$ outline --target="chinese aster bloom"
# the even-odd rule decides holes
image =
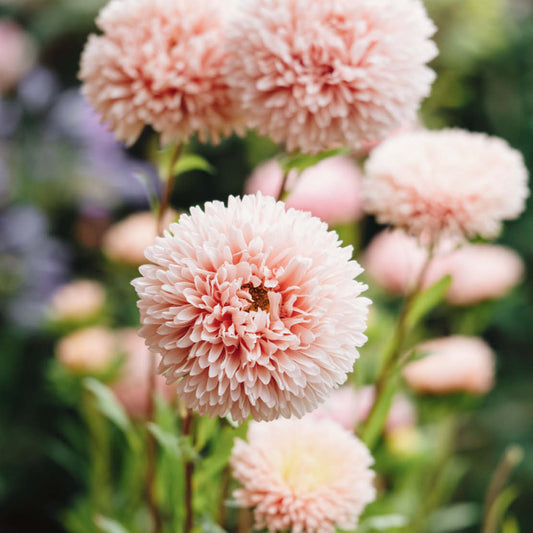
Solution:
[[[452,283],[446,296],[447,302],[460,306],[465,306],[475,304],[483,301],[501,298],[523,279],[525,268],[524,263],[520,256],[515,251],[502,246],[486,244],[470,244],[462,247],[443,259],[446,271],[452,276]]]
[[[13,21],[3,18],[0,21],[0,94],[4,93],[11,89],[27,74],[34,64],[36,52],[34,44],[29,35]]]
[[[223,135],[231,134],[235,122],[234,107],[223,71],[228,55],[225,45],[224,17],[220,13],[221,7],[209,0],[113,0],[102,9],[97,19],[97,25],[104,35],[90,37],[82,56],[80,76],[83,82],[83,92],[94,107],[119,138],[131,144],[137,139],[145,126],[149,125],[161,135],[161,142],[184,141],[196,132],[203,142],[209,136],[214,143]]]
[[[142,212],[131,215],[109,228],[105,234],[103,240],[102,248],[107,257],[116,262],[134,266],[139,266],[146,261],[144,253],[146,248],[154,243],[157,233],[157,224],[156,219],[151,212]],[[176,218],[177,212],[170,210],[165,215],[164,225],[167,226]]]
[[[334,533],[336,526],[345,530],[353,530],[357,525],[358,519],[366,505],[375,499],[376,491],[373,485],[374,472],[369,468],[374,462],[368,450],[361,441],[332,421],[306,417],[301,420],[279,420],[269,423],[251,423],[248,433],[247,442],[237,439],[234,446],[230,462],[234,476],[244,487],[233,492],[238,505],[254,508],[255,529],[260,530],[266,528],[270,532],[287,530],[304,533]]]
[[[183,215],[145,253],[151,264],[140,267],[142,276],[133,282],[138,293],[142,327],[140,331],[152,352],[162,354],[160,369],[167,377],[169,383],[178,380],[178,394],[189,408],[213,416],[230,415],[237,422],[242,422],[251,414],[254,419],[271,420],[279,417],[302,416],[316,407],[336,387],[344,382],[359,354],[357,350],[366,340],[364,333],[369,300],[360,296],[367,287],[355,280],[362,270],[356,261],[351,260],[352,247],[343,248],[336,233],[328,231],[325,223],[305,212],[285,208],[284,204],[259,193],[241,198],[230,197],[227,208],[222,202],[207,203],[204,211],[193,207],[190,215]]]
[[[159,357],[149,352],[143,340],[134,329],[125,329],[117,332],[117,343],[118,349],[125,358],[118,380],[111,385],[113,392],[130,416],[137,418],[143,418],[148,414],[149,400],[151,357]],[[169,401],[176,396],[175,386],[166,385],[164,377],[158,375],[155,379],[156,391]]]
[[[113,332],[103,327],[90,327],[75,332],[61,339],[56,348],[56,357],[63,366],[74,372],[95,372],[100,373],[107,369],[118,354],[116,338]]]
[[[366,165],[365,194],[365,209],[376,216],[379,222],[404,228],[416,236],[425,235],[435,240],[443,234],[470,237],[481,236],[487,238],[495,237],[501,229],[502,221],[517,218],[524,209],[528,193],[528,174],[521,154],[509,146],[504,140],[482,134],[453,130],[414,132],[394,137],[386,141],[373,151]]]
[[[52,319],[61,321],[66,320],[81,320],[95,316],[104,306],[106,297],[104,289],[100,283],[89,280],[76,280],[59,288],[53,295],[50,308],[50,314]]]
[[[286,143],[287,149],[315,153],[334,146],[346,145],[359,150],[367,141],[376,141],[404,123],[414,121],[420,103],[429,93],[435,75],[426,65],[438,52],[430,38],[436,30],[420,0],[337,0],[333,2],[318,0],[251,0],[242,4],[240,16],[235,17],[229,30],[227,71],[228,78],[245,112],[248,125],[277,142]]]
[[[426,357],[409,363],[405,368],[403,374],[406,381],[410,387],[420,393],[439,394],[444,394],[456,392],[467,392],[478,395],[486,394],[492,387],[494,383],[494,354],[490,347],[481,339],[476,337],[452,336],[432,340],[421,344],[416,347],[416,351],[422,354],[427,353]]]
[[[299,177],[294,171],[289,174],[287,188],[291,192],[284,203],[289,207],[310,212],[331,226],[350,222],[360,219],[363,214],[361,198],[361,183],[362,175],[358,167],[349,157],[341,156],[334,156],[326,159],[302,172]],[[245,192],[252,193],[260,191],[264,194],[277,197],[281,187],[283,178],[283,171],[278,161],[274,159],[259,166],[250,177],[245,186]]]

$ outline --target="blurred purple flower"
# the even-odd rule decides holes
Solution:
[[[59,88],[58,80],[52,71],[44,67],[40,66],[35,68],[19,83],[17,91],[19,101],[25,108],[34,113],[43,111],[49,108],[52,104],[54,99],[58,92]]]
[[[30,329],[37,327],[41,321],[49,300],[57,287],[66,281],[68,270],[67,266],[68,256],[66,249],[59,241],[48,235],[48,222],[43,213],[34,207],[26,205],[11,206],[0,213],[0,300],[1,304],[0,313],[9,320],[22,327]]]

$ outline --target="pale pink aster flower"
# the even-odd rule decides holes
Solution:
[[[147,416],[149,404],[151,358],[156,356],[159,361],[160,357],[150,353],[146,347],[144,341],[134,329],[125,329],[117,332],[117,345],[120,352],[125,357],[118,380],[111,385],[112,390],[129,415],[135,418],[143,418]],[[175,386],[166,385],[164,377],[157,375],[156,380],[156,391],[170,402],[176,394]]]
[[[12,20],[4,18],[0,18],[0,95],[13,88],[29,71],[35,63],[36,55],[35,45],[29,35]]]
[[[370,301],[360,295],[367,287],[355,280],[363,269],[351,259],[352,247],[343,248],[336,233],[327,231],[327,225],[308,213],[286,208],[284,204],[259,193],[241,198],[230,197],[227,207],[220,202],[207,203],[204,211],[195,206],[189,215],[183,215],[145,254],[153,264],[140,267],[142,276],[133,282],[140,297],[141,331],[151,351],[162,354],[160,369],[167,377],[169,383],[178,380],[178,393],[189,408],[213,416],[230,415],[237,422],[243,422],[249,415],[258,420],[270,420],[280,417],[301,416],[313,410],[337,386],[345,381],[358,355],[357,348],[365,343],[366,318]]]
[[[228,48],[230,56],[227,63],[228,81],[234,88],[246,114],[248,125],[277,142],[284,142],[289,151],[297,150],[314,153],[339,145],[346,145],[357,151],[367,142],[383,138],[392,130],[404,123],[415,120],[420,101],[429,94],[435,74],[425,64],[437,55],[436,45],[429,39],[436,30],[420,0],[337,0],[330,2],[319,0],[251,0],[242,4],[240,16],[235,18],[229,31]]]
[[[252,423],[249,428],[247,442],[236,439],[230,462],[234,476],[244,487],[233,492],[239,506],[254,508],[255,528],[259,530],[265,528],[270,532],[289,530],[302,533],[334,533],[336,527],[350,531],[356,528],[359,517],[366,506],[376,498],[376,491],[373,485],[374,473],[370,468],[374,462],[368,450],[361,441],[332,421],[306,417],[301,420],[279,420],[268,423]]]
[[[448,235],[474,237],[478,235],[487,238],[495,237],[501,229],[502,221],[517,218],[525,208],[525,201],[529,193],[527,184],[528,174],[521,154],[501,139],[481,134],[458,130],[415,132],[394,137],[386,141],[373,151],[366,165],[365,194],[365,210],[376,215],[379,222],[404,228],[416,236],[425,235],[435,240],[444,234]]]
[[[457,306],[467,306],[487,300],[497,299],[503,297],[516,285],[520,282],[524,275],[525,267],[523,260],[515,251],[502,246],[486,244],[470,244],[463,247],[443,259],[445,269],[452,277],[452,283],[446,297],[447,301]]]
[[[312,415],[320,419],[329,419],[337,422],[340,426],[349,431],[353,431],[356,425],[359,421],[359,397],[354,388],[347,385],[333,391],[324,403],[311,413]]]
[[[419,345],[414,349],[421,354],[428,353],[424,358],[409,363],[405,368],[403,374],[406,381],[410,387],[420,393],[439,394],[444,394],[456,392],[466,392],[478,395],[486,394],[493,386],[495,358],[493,351],[480,337],[451,336],[432,340]]]
[[[76,280],[59,288],[54,294],[51,301],[50,310],[50,318],[55,321],[81,320],[93,317],[99,313],[104,307],[106,298],[105,290],[101,284],[95,281],[89,280]]]
[[[361,198],[361,184],[362,174],[358,167],[349,157],[341,156],[334,156],[326,159],[303,171],[300,176],[294,171],[290,173],[287,182],[287,190],[291,191],[285,202],[286,206],[310,212],[331,226],[355,221],[360,219],[363,214]],[[259,166],[253,173],[245,184],[245,193],[254,193],[258,191],[270,196],[277,197],[281,187],[283,178],[283,171],[278,161],[274,159]]]
[[[133,214],[110,227],[104,235],[103,239],[102,248],[106,256],[115,262],[134,266],[139,266],[146,261],[144,253],[146,248],[154,243],[157,233],[157,224],[156,217],[150,211]],[[168,226],[177,216],[177,211],[168,210],[163,221],[163,226]]]
[[[108,369],[118,353],[116,339],[114,333],[106,328],[100,327],[92,327],[79,330],[61,339],[56,348],[56,356],[59,362],[70,371],[80,373],[88,373],[92,372],[101,373]]]
[[[230,96],[223,70],[228,54],[225,45],[224,18],[221,13],[222,6],[209,0],[112,0],[102,10],[96,23],[103,32],[102,36],[91,35],[82,56],[80,76],[83,82],[83,92],[105,122],[109,124],[119,139],[131,144],[137,139],[145,126],[149,125],[161,135],[161,142],[184,141],[196,133],[203,142],[209,137],[216,143],[222,135],[230,135],[236,125],[235,106]]]

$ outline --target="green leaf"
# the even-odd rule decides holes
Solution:
[[[98,528],[104,533],[129,533],[127,529],[126,529],[118,522],[112,519],[106,517],[100,516],[95,517],[95,522]]]
[[[213,175],[216,173],[215,169],[207,160],[200,156],[196,154],[183,154],[179,159],[174,167],[174,171],[175,175],[179,175],[189,171],[200,170],[208,173]]]
[[[212,518],[207,515],[204,515],[200,525],[200,529],[201,533],[226,533],[226,530],[224,529],[213,521]]]
[[[487,523],[484,530],[489,533],[498,531],[498,527],[502,523],[507,512],[512,503],[518,498],[519,492],[517,488],[513,486],[509,486],[501,492],[492,505],[488,517]]]
[[[432,533],[454,533],[478,524],[480,519],[481,513],[479,505],[475,503],[459,503],[436,511],[430,515],[428,530]]]
[[[161,427],[154,423],[151,422],[147,424],[147,428],[154,437],[161,447],[168,453],[178,459],[181,455],[180,438],[176,435],[162,429]]]
[[[368,532],[375,531],[387,531],[394,528],[401,528],[406,526],[408,522],[407,518],[405,516],[397,514],[391,514],[387,515],[377,516],[369,518],[360,525],[361,529]]]
[[[156,212],[159,200],[158,197],[157,192],[153,183],[146,173],[140,170],[137,170],[132,173],[137,180],[142,186],[145,190],[151,211],[155,213]]]
[[[198,419],[197,425],[196,436],[196,443],[195,448],[197,452],[201,451],[216,431],[218,424],[218,419],[205,416]]]
[[[452,281],[451,276],[447,275],[426,290],[417,295],[414,299],[406,318],[406,324],[409,331],[413,328],[432,310],[443,301],[448,291]]]
[[[300,174],[306,169],[313,166],[330,157],[338,155],[346,155],[350,153],[350,150],[346,148],[339,148],[326,151],[313,155],[298,152],[282,156],[279,160],[280,165],[285,173],[295,170]]]

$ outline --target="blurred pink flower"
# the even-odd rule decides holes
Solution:
[[[160,369],[170,382],[178,380],[178,393],[189,408],[213,416],[231,415],[236,422],[242,422],[251,414],[254,419],[267,420],[295,415],[299,417],[312,410],[338,385],[344,382],[358,355],[357,348],[366,342],[365,331],[369,300],[360,295],[367,287],[355,280],[363,269],[351,259],[352,249],[342,247],[335,232],[328,232],[326,224],[306,213],[292,209],[286,211],[283,203],[259,194],[240,198],[230,197],[227,207],[220,202],[207,203],[203,212],[199,207],[191,208],[191,215],[183,215],[145,254],[153,264],[141,266],[141,276],[133,282],[140,298],[139,305],[143,327],[140,331],[152,351],[163,354]]]
[[[56,348],[56,356],[58,360],[64,367],[73,372],[82,373],[101,373],[106,371],[118,354],[116,339],[112,331],[102,327],[92,327],[79,330],[67,336],[60,340]]]
[[[336,526],[348,531],[356,528],[359,517],[368,503],[375,499],[376,491],[373,485],[374,473],[370,468],[374,462],[367,448],[354,436],[332,421],[307,417],[301,420],[280,420],[268,423],[251,423],[248,433],[248,442],[236,439],[230,463],[235,477],[244,487],[233,492],[238,505],[254,508],[255,530],[266,529],[271,532],[287,530],[304,533],[334,533]]]
[[[359,220],[363,215],[361,199],[361,183],[362,175],[358,167],[349,157],[341,156],[334,156],[326,159],[314,166],[307,169],[298,177],[297,172],[291,172],[288,179],[287,188],[291,192],[285,202],[287,206],[310,212],[331,226]],[[277,197],[282,184],[283,172],[277,160],[273,159],[259,166],[250,177],[245,186],[245,193],[254,193],[258,191],[270,196]]]
[[[50,309],[50,318],[55,321],[74,320],[81,320],[92,317],[101,311],[105,305],[106,295],[103,287],[99,282],[88,280],[77,280],[62,286],[55,292],[52,298]]]
[[[459,130],[443,130],[408,133],[389,139],[373,151],[366,165],[367,176],[364,181],[365,209],[374,214],[379,222],[404,228],[416,236],[424,235],[434,240],[443,235],[473,237],[477,235],[488,238],[496,236],[501,228],[502,221],[517,218],[525,208],[525,201],[529,193],[527,184],[528,174],[521,154],[501,139]]]
[[[289,151],[299,150],[314,153],[339,145],[347,145],[356,151],[366,142],[384,138],[389,132],[403,123],[413,121],[420,103],[429,93],[435,75],[425,64],[437,55],[436,45],[429,39],[436,30],[420,0],[338,0],[331,2],[316,0],[251,0],[242,3],[240,16],[235,17],[229,30],[227,71],[229,83],[233,86],[246,114],[248,125],[277,142],[285,143]]]
[[[444,394],[456,392],[466,392],[478,395],[486,394],[493,386],[495,357],[489,346],[480,338],[474,337],[452,336],[432,340],[419,345],[414,349],[421,354],[428,353],[424,358],[409,363],[404,370],[404,377],[409,386],[420,393],[439,394]]]
[[[135,418],[143,418],[147,416],[149,407],[148,397],[150,384],[149,379],[151,364],[151,357],[155,357],[160,361],[160,356],[150,353],[146,347],[144,341],[134,329],[125,329],[117,332],[117,342],[118,350],[124,355],[125,359],[119,378],[111,387],[114,393],[129,415]],[[176,397],[176,387],[166,385],[164,377],[157,375],[156,380],[156,391],[169,401]]]
[[[443,259],[445,266],[446,272],[452,275],[452,284],[447,294],[447,301],[455,305],[464,306],[475,304],[482,301],[501,298],[520,282],[523,277],[525,270],[524,262],[516,252],[503,246],[484,244],[470,244],[463,247]]]
[[[145,253],[145,249],[149,246],[154,244],[157,233],[157,225],[156,218],[150,211],[133,214],[110,227],[104,235],[102,247],[104,252],[108,258],[118,263],[126,264],[134,266],[139,266],[146,262]],[[167,226],[178,216],[177,212],[171,210],[166,213],[163,224]]]
[[[337,423],[346,430],[353,432],[357,423],[359,422],[359,396],[353,387],[346,385],[332,392],[325,402],[312,412],[312,415],[320,419],[329,419]]]
[[[119,138],[130,144],[136,141],[145,126],[149,125],[161,135],[161,143],[166,144],[175,141],[185,141],[196,132],[203,142],[209,137],[216,143],[222,135],[230,135],[236,125],[235,111],[223,71],[228,55],[225,45],[224,19],[220,11],[222,7],[209,0],[112,0],[102,9],[96,24],[103,32],[102,36],[91,35],[82,56],[80,76],[83,82],[83,92],[94,107]]]
[[[12,88],[27,74],[34,64],[36,59],[36,52],[34,44],[29,35],[12,20],[5,18],[0,18],[0,95],[6,92]]]

